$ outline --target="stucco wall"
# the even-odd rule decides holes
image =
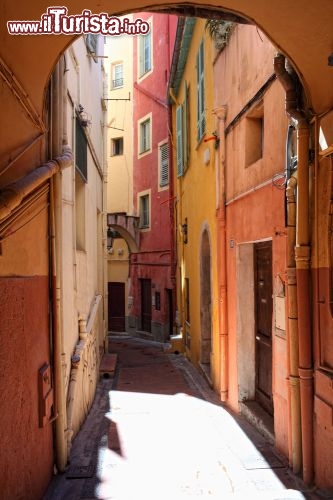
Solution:
[[[0,461],[1,476],[0,481],[1,497],[6,498],[24,498],[31,500],[41,497],[53,473],[53,445],[52,426],[49,422],[43,427],[39,427],[39,409],[40,399],[38,391],[38,371],[46,363],[50,364],[49,313],[48,238],[48,215],[45,197],[40,207],[41,213],[30,221],[28,216],[21,218],[19,228],[13,229],[12,235],[2,242],[0,261],[0,302],[1,306],[0,321],[0,392],[3,403],[0,414],[0,427],[2,431]]]
[[[198,365],[203,360],[201,350],[203,346],[201,335],[202,303],[202,292],[205,288],[200,271],[202,256],[202,238],[205,229],[208,233],[210,261],[211,284],[210,288],[211,300],[211,319],[210,376],[216,389],[219,387],[219,347],[217,277],[216,238],[216,224],[215,213],[217,205],[216,180],[217,173],[215,139],[205,143],[204,138],[209,138],[216,129],[216,124],[213,112],[214,107],[212,66],[214,54],[211,40],[205,30],[205,20],[197,19],[194,29],[184,71],[175,104],[173,108],[173,125],[176,132],[176,106],[184,103],[184,81],[189,87],[189,97],[188,101],[189,113],[189,123],[190,153],[188,167],[183,176],[177,178],[176,153],[174,149],[175,176],[177,199],[176,235],[178,244],[178,264],[179,268],[178,293],[178,301],[185,340],[187,344],[187,354],[194,364]],[[202,40],[204,40],[204,69],[206,133],[201,141],[197,143],[197,112],[196,57]],[[185,289],[185,278],[189,280],[190,324],[185,325],[185,310],[186,306]],[[187,218],[187,242],[186,245],[180,228]]]

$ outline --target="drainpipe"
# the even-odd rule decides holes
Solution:
[[[298,321],[299,365],[301,412],[302,447],[303,469],[303,479],[309,485],[313,479],[313,381],[312,350],[310,306],[310,242],[309,219],[309,127],[304,114],[298,108],[297,96],[294,81],[285,66],[285,57],[278,53],[274,59],[274,68],[277,76],[286,91],[286,112],[297,124],[297,145],[298,167],[296,234],[296,245],[295,249],[297,292]]]
[[[297,474],[301,471],[302,466],[301,423],[300,383],[298,371],[299,363],[298,321],[297,300],[296,266],[295,257],[296,233],[296,199],[295,194],[297,186],[297,176],[295,174],[289,178],[286,189],[287,211],[287,291],[287,304],[288,322],[289,344],[289,378],[290,400],[291,432],[291,452],[293,472]]]
[[[53,286],[53,314],[54,322],[53,326],[54,344],[54,373],[55,403],[57,415],[55,422],[56,462],[58,470],[62,472],[65,469],[67,461],[67,445],[65,431],[67,426],[66,415],[66,405],[64,375],[64,359],[63,336],[62,310],[62,211],[61,172],[59,172],[51,179],[51,197],[50,201],[51,209],[52,270]],[[52,107],[51,128],[51,147],[53,156],[57,155],[61,148],[62,134],[64,130],[63,123],[64,118],[63,111],[63,92],[62,85],[64,85],[63,64],[63,59],[61,58],[54,71],[52,78],[52,90],[51,103]]]
[[[220,365],[220,396],[222,402],[226,402],[228,398],[228,326],[227,291],[226,238],[226,208],[225,203],[226,199],[225,188],[225,145],[225,126],[227,107],[223,106],[213,110],[219,121],[220,155],[218,196],[217,221],[217,272],[219,303],[219,325]]]

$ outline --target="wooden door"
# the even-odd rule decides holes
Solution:
[[[125,283],[117,282],[108,282],[108,331],[124,332],[126,327],[125,326]]]
[[[255,245],[254,251],[255,289],[255,316],[256,328],[255,332],[256,360],[256,383],[255,398],[267,412],[273,415],[272,380],[272,313],[273,309],[272,292],[272,242],[264,242]]]
[[[141,279],[141,327],[143,331],[151,332],[151,325],[152,309],[151,300],[152,302],[151,293],[151,279]]]

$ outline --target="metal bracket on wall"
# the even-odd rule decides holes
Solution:
[[[51,420],[52,416],[54,399],[53,390],[51,379],[51,369],[49,363],[45,363],[38,371],[38,383],[39,405],[39,427],[44,427]]]

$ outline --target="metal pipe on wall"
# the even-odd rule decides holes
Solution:
[[[227,401],[228,397],[228,321],[227,292],[226,235],[226,207],[225,203],[226,199],[225,192],[225,126],[227,107],[222,106],[213,110],[219,121],[220,155],[219,167],[218,188],[217,226],[217,256],[218,260],[217,271],[219,302],[219,317],[220,361],[220,397],[223,402]]]
[[[277,54],[274,59],[274,68],[277,76],[286,92],[286,113],[296,122],[297,136],[298,177],[297,194],[296,239],[295,255],[296,267],[297,293],[298,325],[299,365],[301,414],[303,473],[303,479],[309,485],[313,480],[313,380],[310,305],[310,264],[309,201],[309,127],[303,111],[299,109],[298,97],[295,87],[295,81],[287,70],[285,57],[281,54]]]
[[[62,212],[61,173],[58,171],[51,181],[51,215],[52,261],[53,281],[54,339],[54,380],[56,409],[58,416],[55,422],[56,464],[59,471],[64,471],[67,461],[67,444],[65,435],[67,424],[64,372],[63,347],[62,308]],[[63,84],[63,66],[61,58],[52,74],[51,97],[52,114],[51,121],[51,128],[52,132],[51,141],[51,147],[52,155],[57,155],[61,148],[63,127],[63,93],[61,89]]]
[[[293,174],[288,181],[286,190],[287,208],[287,291],[288,336],[289,340],[289,378],[290,400],[291,436],[291,461],[294,473],[300,473],[302,466],[301,418],[300,403],[300,383],[298,371],[299,363],[298,326],[297,291],[295,254],[296,234],[296,196],[295,192],[297,187],[297,174]]]

